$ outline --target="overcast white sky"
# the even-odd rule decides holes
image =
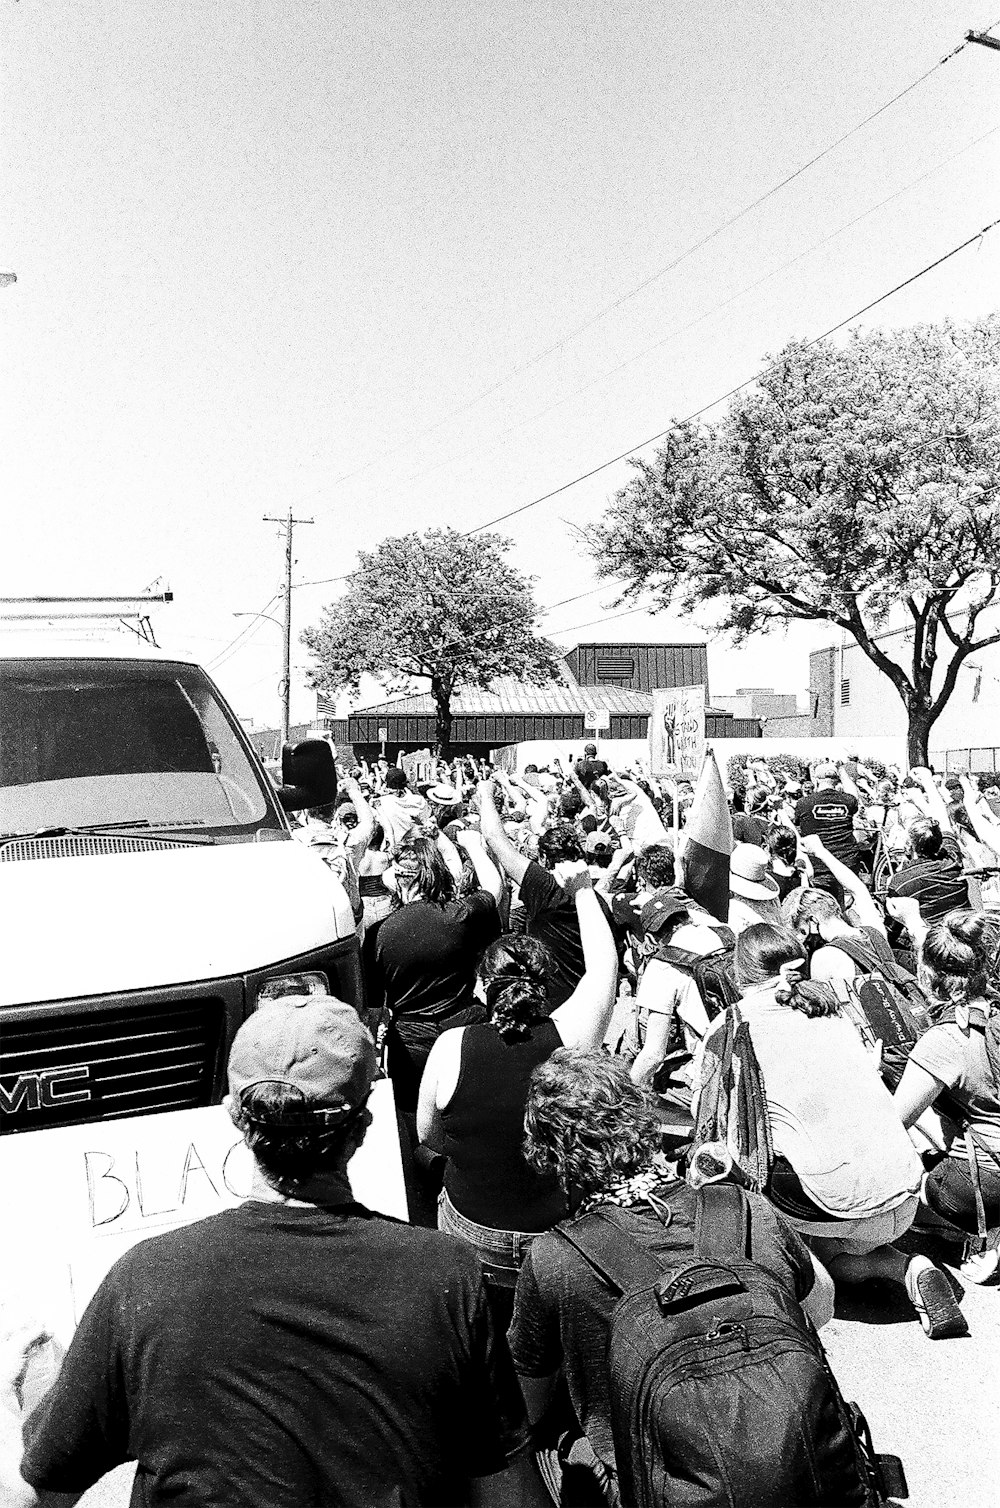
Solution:
[[[1000,216],[1000,53],[970,45],[884,115],[706,247],[577,335],[588,321],[934,65],[973,29],[1000,21],[1000,0],[717,0],[711,5],[624,0],[373,3],[369,0],[6,0],[2,7],[4,216],[0,261],[19,277],[0,297],[4,360],[0,484],[8,519],[0,565],[0,594],[136,591],[162,576],[177,596],[158,621],[161,642],[210,664],[281,585],[282,545],[264,513],[316,518],[296,533],[297,581],[338,576],[385,536],[447,522],[466,529],[557,487],[727,391],[789,339],[822,331]],[[596,583],[567,526],[595,519],[629,471],[622,463],[510,522],[515,564],[537,577],[538,602],[549,606]],[[985,313],[1000,303],[1000,228],[873,315],[883,325]],[[801,627],[738,652],[712,648],[712,692],[754,683],[801,690],[816,635]],[[239,713],[275,722],[281,645],[279,630],[264,620],[212,671]],[[608,589],[551,611],[542,626],[556,640],[703,637],[696,625],[640,615],[600,624]],[[316,620],[336,586],[305,586],[294,595],[296,631]],[[314,702],[297,673],[293,717],[309,717]],[[815,251],[808,249],[871,208],[874,212]]]

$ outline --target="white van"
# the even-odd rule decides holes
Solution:
[[[0,1133],[205,1105],[222,1098],[229,1043],[241,1022],[270,993],[326,990],[363,1008],[363,987],[358,943],[350,903],[333,873],[309,848],[292,840],[286,811],[332,801],[337,784],[332,752],[327,743],[307,742],[285,753],[283,788],[276,789],[236,719],[203,668],[126,632],[103,634],[97,642],[79,629],[0,635]]]

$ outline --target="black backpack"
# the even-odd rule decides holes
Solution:
[[[864,944],[855,938],[838,938],[826,944],[846,954],[861,972],[847,985],[845,1007],[867,1044],[882,1041],[881,1076],[891,1090],[897,1087],[914,1044],[932,1024],[927,998],[915,978],[897,964],[888,945],[875,930],[866,929]]]
[[[651,956],[675,967],[692,977],[698,989],[709,1020],[713,1020],[741,996],[735,980],[734,965],[735,942],[729,928],[715,928],[724,946],[713,953],[702,955],[667,944],[660,946]]]
[[[670,1270],[639,1242],[613,1206],[601,1209],[555,1228],[620,1297],[612,1314],[608,1353],[615,1447],[621,1496],[626,1508],[819,1508],[877,1508],[888,1494],[907,1496],[899,1459],[875,1457],[863,1417],[843,1400],[818,1337],[791,1290],[751,1259],[750,1207],[742,1189],[732,1184],[714,1184],[697,1191],[694,1259]]]

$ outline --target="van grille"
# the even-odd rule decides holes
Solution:
[[[210,997],[122,1006],[109,1010],[78,1011],[4,1020],[0,1032],[0,1132],[41,1130],[51,1126],[202,1106],[211,1102],[225,1016],[224,1000]]]
[[[187,846],[164,838],[156,838],[94,835],[85,834],[53,837],[12,839],[0,844],[0,863],[39,859],[61,859],[97,855],[150,852]]]

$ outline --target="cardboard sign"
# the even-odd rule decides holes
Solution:
[[[649,727],[650,771],[653,776],[681,776],[696,779],[704,761],[706,744],[705,731],[705,685],[653,690]]]
[[[44,1320],[64,1344],[68,1342],[90,1298],[113,1263],[136,1242],[238,1205],[250,1194],[253,1160],[222,1105],[2,1137],[0,1141],[0,1185],[4,1189],[5,1239],[0,1246],[0,1292],[12,1308]],[[408,1218],[392,1085],[385,1079],[375,1084],[368,1106],[374,1119],[348,1170],[355,1197],[370,1208],[403,1219]]]

